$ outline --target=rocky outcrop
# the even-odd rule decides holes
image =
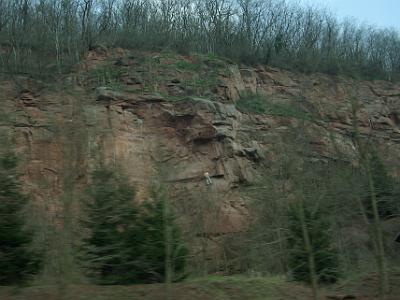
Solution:
[[[336,157],[338,148],[350,162],[355,158],[355,149],[352,137],[352,103],[357,102],[360,133],[376,140],[390,161],[400,161],[400,85],[383,81],[366,82],[318,74],[314,75],[297,74],[263,66],[250,68],[224,63],[225,69],[218,72],[215,82],[210,86],[193,87],[193,79],[187,80],[188,72],[166,69],[158,74],[162,79],[152,85],[153,91],[146,91],[146,79],[140,71],[136,57],[119,49],[113,56],[91,54],[76,77],[71,76],[66,82],[77,82],[60,90],[50,90],[21,78],[23,89],[18,92],[13,82],[4,79],[0,84],[3,116],[2,129],[13,133],[18,152],[23,158],[22,170],[26,188],[49,211],[57,211],[57,197],[63,193],[63,184],[66,176],[71,176],[78,187],[86,185],[88,172],[101,160],[122,167],[138,188],[138,201],[146,201],[149,182],[157,176],[160,167],[165,169],[165,179],[174,195],[174,201],[182,222],[188,225],[187,230],[193,230],[199,219],[208,224],[198,229],[199,234],[216,236],[243,231],[249,222],[249,213],[246,207],[246,200],[238,187],[254,184],[260,167],[279,157],[280,153],[275,153],[270,149],[277,137],[304,122],[311,139],[314,159],[331,159]],[[241,113],[236,108],[235,103],[244,92],[261,93],[271,104],[288,108],[291,113],[285,115],[285,111],[262,115]],[[116,68],[122,69],[118,88],[84,83],[79,78],[108,61]],[[205,186],[204,172],[208,172],[213,182],[211,186]],[[301,114],[297,115],[290,109],[301,107]],[[170,98],[177,95],[184,95],[178,102]],[[175,60],[190,61],[188,57],[179,57]],[[312,119],[302,117],[305,111]]]

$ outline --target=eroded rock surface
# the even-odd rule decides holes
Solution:
[[[91,54],[78,73],[64,81],[72,83],[61,90],[51,90],[21,78],[23,89],[19,91],[13,82],[5,80],[0,81],[2,108],[1,129],[14,135],[18,153],[23,157],[21,166],[26,189],[49,211],[57,211],[57,199],[62,194],[66,176],[73,179],[76,186],[82,187],[88,182],[88,173],[100,160],[122,167],[138,188],[137,201],[146,201],[149,183],[155,178],[160,167],[165,169],[165,179],[175,196],[174,203],[188,232],[194,229],[199,219],[207,224],[197,231],[201,234],[217,236],[245,230],[250,218],[246,200],[240,192],[240,187],[251,185],[258,178],[260,166],[280,157],[272,149],[277,137],[304,123],[305,129],[312,138],[311,145],[315,159],[336,158],[338,148],[350,163],[355,157],[355,148],[352,138],[352,101],[357,100],[359,107],[358,115],[361,134],[375,139],[386,154],[385,158],[391,161],[400,160],[400,85],[383,81],[369,82],[320,75],[302,75],[263,66],[251,68],[226,63],[224,70],[218,72],[214,86],[194,86],[192,81],[185,81],[185,73],[166,69],[164,79],[153,83],[153,91],[147,91],[142,74],[147,71],[137,63],[136,57],[120,50],[110,56]],[[314,118],[305,120],[295,115],[249,114],[239,112],[234,105],[241,93],[250,92],[261,94],[272,103],[292,107],[300,107]],[[97,82],[85,85],[81,77],[108,60],[116,68],[122,68],[120,86],[114,88]],[[203,175],[208,171],[214,184],[207,186]],[[169,97],[185,94],[178,102]],[[186,57],[179,57],[171,62],[191,60]],[[168,64],[170,60],[165,59],[161,63]],[[163,59],[156,57],[158,63]]]

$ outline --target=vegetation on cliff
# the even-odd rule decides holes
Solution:
[[[341,22],[329,11],[296,5],[283,0],[264,1],[260,0],[135,0],[120,1],[116,0],[75,0],[71,1],[55,0],[2,0],[0,4],[0,71],[12,73],[24,73],[45,77],[56,72],[65,72],[81,59],[87,51],[101,45],[105,46],[152,50],[171,49],[183,53],[195,52],[210,53],[247,63],[262,63],[304,72],[325,72],[331,74],[344,74],[369,78],[379,78],[394,79],[399,78],[400,70],[399,52],[400,42],[399,33],[392,29],[380,29],[364,25],[359,25],[349,20]]]

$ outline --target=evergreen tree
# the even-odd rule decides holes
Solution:
[[[29,249],[30,244],[32,240],[32,233],[24,229],[24,219],[21,212],[27,201],[27,197],[22,193],[20,184],[17,178],[16,170],[17,160],[13,154],[8,154],[0,159],[0,285],[5,284],[14,284],[19,283],[27,279],[38,271],[40,263],[39,256]]]
[[[289,252],[289,260],[288,265],[294,279],[298,281],[310,282],[310,266],[308,262],[308,254],[306,250],[306,244],[302,228],[304,220],[309,235],[311,247],[315,265],[315,270],[319,283],[332,283],[336,282],[339,276],[339,264],[338,255],[332,245],[332,238],[329,232],[329,224],[326,217],[319,211],[313,212],[305,206],[298,204],[292,204],[289,210],[289,238],[288,242]],[[300,215],[303,214],[304,218]]]
[[[134,270],[127,254],[126,236],[136,235],[130,232],[135,230],[135,225],[137,214],[133,201],[135,194],[135,190],[125,179],[120,177],[113,171],[103,168],[95,171],[92,175],[92,182],[87,192],[89,197],[86,207],[86,219],[82,222],[89,232],[87,237],[83,241],[81,260],[89,276],[93,278],[97,282],[103,284],[120,284],[129,283],[135,279]]]
[[[174,221],[174,217],[171,213],[165,214],[165,199],[155,192],[152,192],[152,200],[140,206],[134,203],[135,189],[127,182],[126,178],[119,176],[113,171],[102,168],[92,173],[92,182],[88,190],[88,201],[86,207],[86,219],[82,222],[88,231],[88,235],[83,241],[81,260],[89,276],[99,283],[104,284],[125,284],[140,283],[163,282],[165,273],[166,243],[171,246],[171,252],[173,271],[176,275],[174,279],[179,280],[183,275],[187,250],[183,245],[179,230]],[[165,226],[169,227],[171,239],[168,241],[165,236]]]
[[[392,217],[397,214],[395,191],[395,184],[393,178],[390,177],[385,166],[374,149],[369,153],[367,153],[370,165],[372,175],[372,179],[374,184],[374,191],[371,191],[368,184],[365,182],[365,192],[364,201],[367,213],[369,218],[373,218],[372,207],[370,197],[371,193],[374,193],[377,200],[378,212],[380,217],[384,218],[388,218]]]
[[[185,264],[188,251],[183,242],[179,228],[176,223],[174,214],[168,209],[166,196],[161,187],[157,188],[153,187],[151,191],[151,200],[142,205],[141,215],[136,236],[139,255],[137,262],[140,271],[138,274],[138,281],[143,283],[158,282],[165,282],[166,272],[172,272],[172,281],[180,281],[185,275]],[[170,264],[165,264],[166,260],[170,261]],[[135,244],[131,240],[130,244]]]

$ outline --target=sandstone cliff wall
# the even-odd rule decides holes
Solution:
[[[212,236],[243,231],[250,218],[245,197],[240,188],[252,185],[269,161],[277,160],[282,153],[275,153],[272,146],[279,136],[303,124],[306,131],[313,138],[310,142],[314,159],[331,159],[336,157],[338,148],[351,164],[356,155],[352,135],[351,99],[357,98],[360,106],[358,113],[361,135],[375,139],[388,162],[400,161],[400,84],[379,81],[369,82],[318,74],[310,75],[298,74],[263,66],[245,67],[226,62],[205,61],[210,67],[202,71],[200,79],[214,78],[211,85],[187,85],[188,72],[163,68],[183,61],[187,64],[194,62],[192,57],[166,58],[157,53],[147,54],[156,62],[150,70],[140,65],[137,58],[122,50],[111,53],[92,53],[73,75],[63,78],[61,88],[49,88],[45,84],[20,77],[15,80],[4,79],[0,83],[0,99],[2,104],[1,129],[13,136],[17,151],[22,159],[21,168],[26,190],[32,194],[43,209],[59,215],[59,196],[68,182],[81,189],[88,182],[88,173],[100,161],[121,166],[138,189],[137,201],[146,201],[149,182],[157,178],[160,165],[165,171],[164,179],[175,196],[174,204],[188,231],[198,222],[203,224],[199,232]],[[302,118],[292,114],[248,114],[239,112],[234,105],[240,95],[248,92],[261,94],[273,104],[282,107],[294,107],[311,116],[312,120]],[[117,70],[121,70],[117,88],[103,86],[101,80],[91,80],[89,74],[105,64],[110,64]],[[204,172],[210,173],[214,185],[205,186]],[[150,91],[144,87],[149,81],[153,85]],[[143,72],[150,72],[150,79],[144,79]],[[173,97],[182,97],[180,102]],[[393,174],[400,171],[392,168]]]

